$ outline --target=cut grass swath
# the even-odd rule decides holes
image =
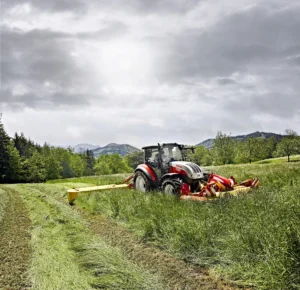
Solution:
[[[162,289],[156,277],[138,269],[135,265],[125,259],[120,251],[116,248],[111,247],[104,243],[100,238],[89,231],[85,223],[80,216],[66,205],[58,201],[50,195],[51,189],[56,192],[57,188],[52,185],[46,186],[20,185],[15,187],[22,195],[29,208],[33,224],[32,235],[32,261],[30,271],[33,289],[43,290],[70,289],[74,290],[79,289],[147,289]]]

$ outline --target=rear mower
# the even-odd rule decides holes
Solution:
[[[165,143],[167,144],[143,147],[144,153],[144,163],[137,166],[133,175],[125,180],[119,185],[108,185],[85,188],[68,190],[68,200],[71,205],[77,197],[79,192],[86,192],[122,188],[126,187],[133,188],[139,191],[144,192],[158,190],[168,194],[174,195],[184,199],[203,201],[228,195],[236,195],[239,193],[248,191],[253,187],[257,187],[260,181],[256,178],[247,180],[238,184],[233,177],[227,178],[211,173],[204,172],[197,164],[187,161],[187,150],[194,152],[194,147],[188,147],[175,143]],[[128,184],[126,183],[133,179],[133,183]]]

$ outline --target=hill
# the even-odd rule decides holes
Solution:
[[[273,133],[269,133],[256,131],[256,132],[245,135],[231,136],[231,139],[241,141],[247,140],[245,139],[250,138],[259,138],[268,139],[272,137],[273,137],[278,141],[284,136],[279,134]],[[196,145],[201,145],[207,148],[211,148],[213,146],[214,142],[215,139],[208,139]]]
[[[85,143],[83,144],[79,144],[74,146],[73,148],[75,153],[82,153],[86,151],[87,150],[92,150],[96,149],[100,147],[99,145],[94,145]]]
[[[92,150],[96,159],[97,157],[98,159],[99,155],[108,154],[112,154],[116,153],[122,155],[120,156],[124,156],[126,155],[137,151],[141,151],[141,150],[128,144],[121,144],[111,143],[107,145],[106,146],[97,148]]]

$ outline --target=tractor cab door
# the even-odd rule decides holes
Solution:
[[[162,162],[161,159],[161,155],[159,151],[159,150],[158,146],[157,148],[146,148],[145,151],[145,163],[153,169],[156,174],[157,178],[160,179],[163,174],[162,170],[161,169]]]
[[[161,152],[161,161],[162,159],[161,167],[162,175],[169,173],[170,166],[169,162],[173,160],[172,148],[168,147],[162,147]]]

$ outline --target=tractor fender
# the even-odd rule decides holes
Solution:
[[[175,178],[180,176],[180,174],[176,173],[166,173],[168,174],[164,174],[161,179],[160,181],[160,185],[162,185],[162,184],[166,179],[171,178]]]
[[[141,164],[135,169],[135,173],[139,171],[141,171],[146,175],[148,179],[154,182],[158,181],[157,180],[157,179],[156,175],[154,171],[151,167],[146,164]]]

